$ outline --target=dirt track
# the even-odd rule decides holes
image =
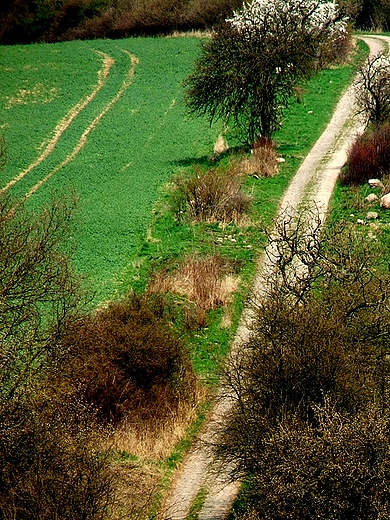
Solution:
[[[348,147],[363,129],[360,123],[353,118],[354,89],[351,85],[340,100],[329,124],[304,161],[294,177],[281,202],[278,217],[283,219],[286,214],[296,213],[303,204],[311,203],[316,205],[320,213],[321,222],[325,220],[329,202],[340,170],[346,160]],[[208,494],[199,515],[199,520],[222,520],[226,518],[239,489],[239,483],[229,483],[229,468],[217,474],[213,472],[212,457],[206,443],[213,439],[216,422],[220,422],[231,403],[228,396],[218,400],[209,420],[205,426],[197,443],[182,465],[172,488],[164,509],[164,519],[183,520],[187,517],[191,504],[201,489],[206,487]],[[272,250],[261,255],[252,298],[255,301],[261,298],[265,290],[270,273],[273,269]],[[249,307],[244,313],[231,352],[232,356],[239,355],[239,348],[250,335],[251,312]],[[390,37],[369,36],[362,38],[370,45],[370,54],[374,55],[390,44]]]

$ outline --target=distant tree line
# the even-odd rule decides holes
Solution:
[[[78,39],[111,38],[122,38],[131,36],[167,34],[179,30],[208,30],[232,15],[233,11],[241,7],[243,0],[2,0],[0,7],[0,44],[23,44],[35,42],[51,42]],[[358,29],[380,28],[390,29],[390,0],[340,0],[339,5],[349,16]]]

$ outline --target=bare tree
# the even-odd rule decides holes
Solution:
[[[362,114],[365,118],[367,125],[371,123],[377,126],[389,121],[390,117],[390,59],[381,52],[363,64],[360,68],[356,85],[357,97],[358,114]]]
[[[16,205],[8,195],[2,195],[0,199],[0,376],[1,396],[5,399],[12,399],[25,391],[27,387],[43,368],[59,359],[61,338],[68,323],[76,318],[82,301],[80,286],[72,271],[69,260],[64,251],[64,244],[76,200],[61,202],[54,202],[37,215],[30,214],[23,205]]]

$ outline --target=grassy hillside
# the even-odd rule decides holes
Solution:
[[[141,237],[145,236],[151,210],[159,195],[159,187],[165,183],[180,162],[200,158],[211,151],[218,131],[201,120],[188,120],[183,109],[181,81],[190,71],[200,41],[195,38],[146,39],[114,41],[72,42],[62,44],[3,47],[0,56],[0,125],[5,129],[8,146],[8,163],[1,175],[0,186],[18,197],[29,196],[29,204],[38,205],[54,191],[62,194],[74,189],[80,198],[78,221],[75,239],[77,244],[76,265],[79,271],[90,274],[99,299],[107,298],[119,272],[128,262]]]

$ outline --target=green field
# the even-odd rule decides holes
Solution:
[[[111,41],[103,40],[22,46],[4,46],[0,48],[0,127],[5,129],[8,157],[6,168],[0,173],[0,188],[19,198],[28,197],[28,204],[37,208],[54,193],[62,196],[73,189],[79,197],[75,242],[77,246],[75,265],[78,271],[89,275],[99,300],[109,297],[145,235],[153,206],[159,196],[159,189],[183,161],[200,158],[212,152],[219,128],[212,128],[202,119],[191,120],[187,118],[182,101],[182,80],[190,72],[199,47],[199,38],[146,38]]]
[[[182,165],[213,165],[208,160],[220,129],[201,118],[189,119],[184,112],[182,80],[191,72],[201,42],[195,37],[174,38],[143,38],[122,40],[101,40],[0,47],[0,130],[5,131],[8,154],[6,168],[0,172],[0,191],[6,191],[21,200],[27,195],[29,207],[38,208],[54,194],[61,197],[75,191],[79,198],[73,241],[76,247],[75,266],[79,272],[87,275],[96,294],[96,302],[112,297],[117,291],[126,290],[139,278],[139,255],[143,255],[143,271],[155,267],[147,260],[158,258],[164,261],[177,255],[196,239],[194,228],[183,229],[175,225],[167,230],[164,221],[151,231],[160,241],[147,241],[147,228],[159,217],[152,211],[161,194],[160,189]],[[333,108],[341,92],[351,79],[353,66],[341,66],[323,71],[305,85],[303,103],[293,103],[287,112],[283,127],[275,136],[279,152],[286,160],[277,177],[259,182],[249,178],[248,189],[255,196],[258,215],[268,221],[274,215],[281,195],[301,162],[330,119]],[[248,249],[244,249],[246,260],[253,261]],[[201,229],[203,244],[207,234]]]

